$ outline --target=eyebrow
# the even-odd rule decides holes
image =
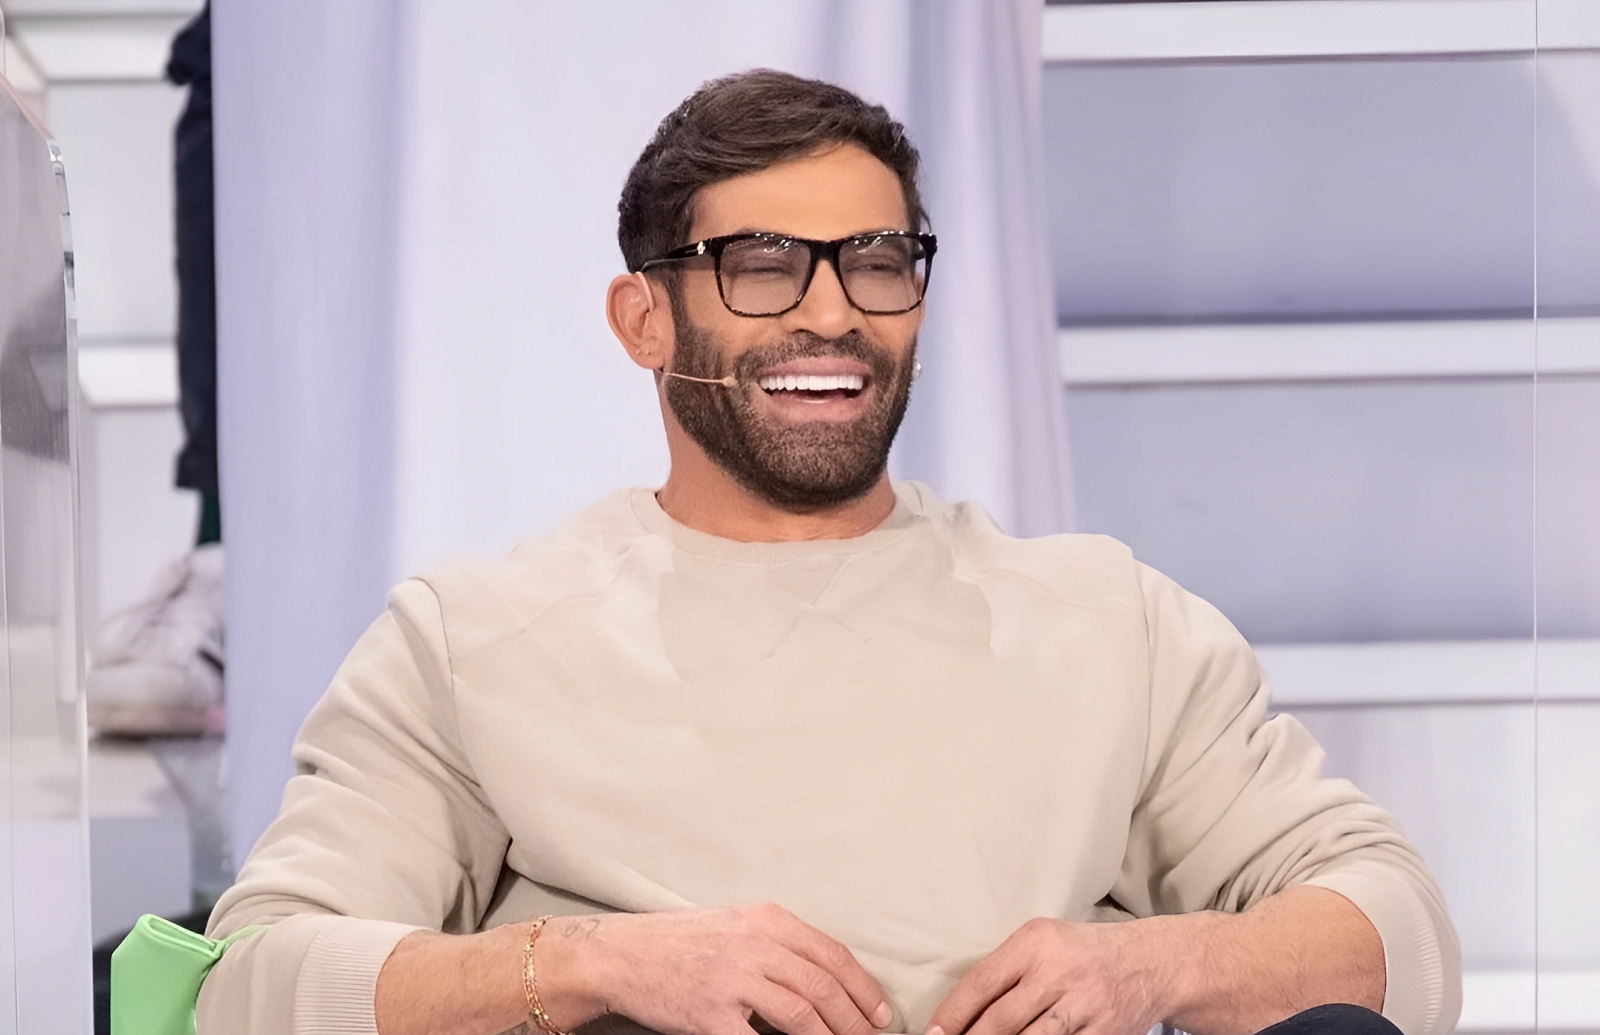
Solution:
[[[712,236],[727,236],[750,233],[761,233],[784,237],[803,238],[804,235],[747,225],[731,231],[725,234],[711,235]],[[883,226],[856,231],[841,235],[846,238],[886,232],[909,233],[914,232],[904,228]]]

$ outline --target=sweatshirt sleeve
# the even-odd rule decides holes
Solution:
[[[376,1035],[373,1000],[378,973],[397,941],[419,927],[463,934],[476,930],[499,877],[509,839],[474,778],[457,737],[448,655],[438,600],[426,583],[413,580],[394,589],[387,610],[360,639],[303,725],[293,748],[294,769],[279,812],[212,913],[209,934],[217,938],[254,924],[265,928],[235,943],[211,972],[202,989],[197,1012],[197,1035]]]
[[[1140,566],[1151,659],[1151,714],[1142,793],[1131,820],[1128,851],[1112,896],[1138,916],[1208,910],[1241,911],[1284,888],[1304,884],[1325,887],[1347,897],[1373,923],[1384,945],[1387,983],[1383,1013],[1407,1035],[1442,1035],[1454,1029],[1461,1003],[1460,948],[1442,896],[1430,872],[1395,820],[1347,781],[1322,776],[1324,752],[1304,727],[1291,716],[1267,717],[1269,689],[1249,645],[1217,610],[1147,567]]]

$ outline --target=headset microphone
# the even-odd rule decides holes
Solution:
[[[739,383],[737,378],[731,375],[718,379],[710,379],[690,376],[663,370],[663,376],[677,378],[693,382],[717,385],[728,388],[737,388]]]

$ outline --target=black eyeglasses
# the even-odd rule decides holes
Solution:
[[[832,264],[849,302],[868,315],[893,315],[907,313],[922,304],[937,243],[935,235],[883,230],[825,242],[771,233],[748,233],[719,236],[686,245],[641,265],[641,271],[657,264],[706,256],[712,257],[721,300],[730,311],[740,316],[769,317],[784,314],[800,305],[814,277],[819,262],[826,259]]]

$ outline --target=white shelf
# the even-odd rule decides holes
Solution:
[[[1043,57],[1048,62],[1235,60],[1395,55],[1431,55],[1516,52],[1543,49],[1600,48],[1600,5],[1591,0],[1538,0],[1537,8],[1532,0],[1215,0],[1205,3],[1066,4],[1046,6],[1043,27]]]
[[[1495,640],[1334,644],[1259,645],[1254,649],[1272,685],[1272,704],[1281,707],[1381,707],[1403,705],[1518,703],[1545,702],[1600,702],[1600,639],[1541,639],[1536,646],[1531,639]]]
[[[94,409],[161,407],[175,406],[178,400],[178,375],[176,349],[171,342],[141,342],[132,343],[82,342],[78,352],[78,380],[86,401]]]
[[[1577,49],[1600,49],[1600,5],[1591,0],[1539,0],[1538,15],[1538,43],[1541,50]]]
[[[1169,383],[1379,379],[1433,377],[1528,376],[1536,369],[1542,375],[1600,374],[1600,317],[1566,318],[1279,323],[1063,327],[1057,334],[1064,380],[1071,385],[1128,385]]]
[[[192,17],[202,9],[204,0],[5,0],[0,4],[9,19],[16,20],[34,17],[126,17],[160,15]]]
[[[146,911],[170,916],[188,912],[192,907],[189,826],[181,801],[147,745],[136,741],[90,740],[87,753],[87,780],[91,859],[92,935],[96,942],[131,927]]]
[[[1555,971],[1507,970],[1503,971],[1466,971],[1463,975],[1463,1009],[1456,1032],[1534,1032],[1536,1019],[1539,1032],[1592,1032],[1600,1028],[1600,971]]]
[[[164,14],[129,17],[84,17],[14,18],[7,29],[48,83],[123,81],[154,82],[163,80],[172,41],[187,19],[182,15]]]

